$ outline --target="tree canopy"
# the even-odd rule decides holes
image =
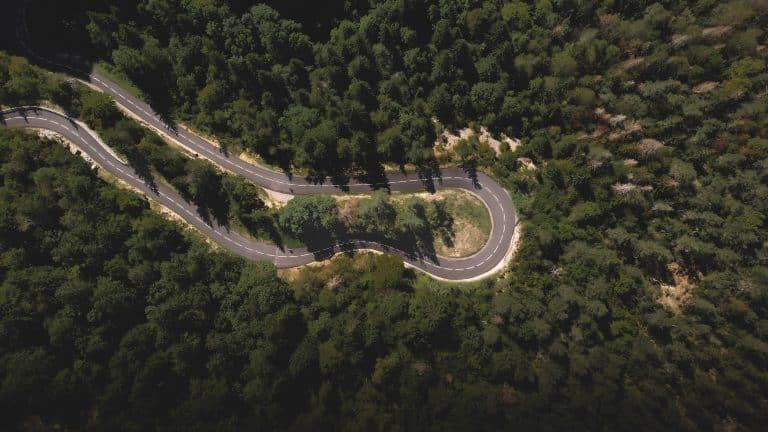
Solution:
[[[454,163],[491,174],[512,193],[524,228],[514,260],[496,278],[460,285],[445,284],[414,273],[392,255],[343,255],[324,265],[278,274],[268,263],[250,263],[215,251],[149,209],[144,199],[108,184],[60,146],[24,133],[0,131],[0,422],[6,428],[349,430],[760,430],[766,422],[768,346],[768,162],[766,5],[754,0],[706,1],[355,1],[269,5],[233,0],[108,2],[35,0],[27,9],[33,44],[112,64],[115,75],[133,82],[158,110],[220,139],[227,148],[252,151],[272,163],[313,176],[380,172],[385,164],[435,165],[433,143],[442,125],[522,138],[496,151],[475,136],[456,143]],[[118,114],[107,98],[83,95],[77,84],[51,83],[25,59],[0,54],[0,100],[5,106],[48,100],[94,123],[106,140],[150,175],[160,174],[215,217],[275,223],[250,185],[175,151]],[[439,207],[413,200],[398,208],[381,192],[360,205],[352,230],[415,238],[451,225]],[[300,236],[339,235],[333,198],[305,197],[293,200],[276,224]]]

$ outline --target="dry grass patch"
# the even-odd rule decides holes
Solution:
[[[680,266],[676,263],[670,263],[668,268],[673,277],[674,284],[661,283],[659,296],[655,299],[658,303],[670,310],[676,314],[682,313],[682,310],[693,301],[693,292],[696,286],[691,283],[688,277],[680,272]]]
[[[701,32],[704,37],[713,38],[719,38],[730,34],[734,27],[727,25],[720,25],[722,26],[717,26],[705,28]]]
[[[623,62],[620,66],[621,69],[625,70],[629,70],[643,64],[644,60],[645,60],[644,57],[635,57],[627,60]]]
[[[443,240],[439,238],[435,240],[435,250],[439,255],[449,257],[466,257],[478,252],[487,241],[488,235],[483,233],[473,222],[462,218],[454,221],[454,229],[455,235],[451,245],[446,245]]]
[[[271,208],[280,208],[286,205],[294,196],[294,195],[278,192],[268,189],[263,188],[259,188],[260,196],[264,201],[267,206]],[[263,192],[263,195],[260,193]]]
[[[649,138],[644,138],[637,144],[636,149],[637,153],[640,158],[646,159],[654,155],[660,151],[664,147],[663,143],[655,139]]]
[[[705,93],[713,90],[720,84],[719,82],[711,81],[706,81],[694,87],[692,91],[697,94]]]
[[[346,281],[338,273],[339,266],[343,267],[350,266],[353,270],[352,274],[362,274],[371,269],[374,264],[375,257],[382,253],[374,251],[356,251],[353,257],[345,254],[337,254],[325,260],[312,262],[300,266],[277,270],[277,275],[287,282],[306,288],[312,286],[329,290],[335,290]]]
[[[404,203],[410,196],[414,196],[425,201],[445,201],[447,213],[453,218],[453,227],[454,237],[448,245],[440,236],[435,236],[434,245],[435,250],[439,255],[447,257],[467,257],[477,252],[487,243],[491,230],[491,223],[490,216],[486,207],[478,198],[468,192],[458,189],[441,189],[435,193],[397,194],[393,196],[393,201]]]

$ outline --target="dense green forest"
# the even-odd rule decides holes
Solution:
[[[112,430],[513,430],[761,430],[768,419],[768,80],[768,4],[762,0],[639,1],[541,0],[533,1],[346,1],[302,8],[237,1],[32,1],[28,14],[35,46],[107,62],[136,84],[157,109],[281,166],[321,174],[341,169],[379,171],[388,163],[434,168],[435,119],[453,129],[476,123],[522,139],[522,146],[483,158],[464,148],[463,160],[491,173],[514,193],[525,226],[521,247],[511,265],[497,278],[470,285],[444,285],[409,272],[388,256],[343,257],[326,267],[303,269],[281,280],[269,265],[247,263],[209,249],[148,210],[144,202],[97,179],[82,162],[59,147],[17,132],[0,134],[0,420],[11,429],[32,429],[41,425]],[[28,94],[30,85],[0,76],[4,98]]]
[[[209,162],[181,152],[171,147],[157,134],[143,127],[134,120],[126,117],[119,111],[110,97],[90,89],[80,82],[48,72],[32,65],[24,57],[10,56],[0,50],[0,104],[8,107],[38,105],[52,105],[71,117],[81,119],[102,137],[105,143],[124,156],[127,162],[150,184],[164,182],[170,185],[183,197],[197,206],[200,214],[210,220],[215,220],[224,225],[241,225],[257,236],[271,236],[280,239],[275,220],[278,215],[270,213],[261,197],[258,187],[238,176],[222,172]]]
[[[124,156],[131,166],[150,184],[165,183],[171,186],[187,201],[195,204],[200,215],[206,220],[237,229],[256,238],[272,242],[281,247],[303,245],[316,249],[327,247],[331,242],[357,238],[383,240],[400,249],[427,256],[434,256],[433,244],[437,235],[449,239],[454,236],[452,216],[439,201],[428,203],[411,196],[407,206],[394,206],[384,190],[362,201],[359,214],[346,220],[340,216],[337,202],[331,196],[297,196],[286,207],[268,207],[259,188],[241,177],[220,170],[210,162],[170,146],[160,136],[120,112],[111,98],[75,81],[33,66],[24,57],[10,56],[0,50],[0,105],[21,106],[51,104],[71,117],[83,120],[102,136],[105,143]]]

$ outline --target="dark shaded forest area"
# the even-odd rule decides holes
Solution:
[[[158,110],[283,167],[321,174],[338,169],[379,171],[385,163],[434,167],[435,118],[452,129],[475,123],[522,139],[522,146],[489,157],[470,147],[462,149],[462,160],[490,173],[512,192],[524,224],[522,243],[513,263],[497,278],[467,285],[446,285],[407,271],[391,256],[343,257],[327,267],[298,270],[280,280],[270,265],[246,262],[210,250],[203,242],[147,209],[145,201],[103,182],[60,146],[15,131],[0,135],[0,418],[9,430],[63,425],[72,429],[119,430],[761,430],[768,420],[768,103],[767,47],[768,3],[760,0],[701,1],[335,1],[311,23],[311,9],[273,8],[244,1],[35,1],[28,11],[35,46],[108,63],[137,86]],[[10,63],[0,68],[0,100],[6,105],[23,101],[40,85],[8,72]]]

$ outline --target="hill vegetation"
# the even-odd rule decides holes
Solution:
[[[424,203],[409,193],[410,205],[392,206],[386,190],[379,190],[376,196],[376,206],[351,217],[342,218],[335,200],[328,196],[300,196],[291,200],[291,204],[281,208],[269,208],[263,198],[263,190],[241,177],[221,170],[207,160],[171,146],[156,133],[121,113],[111,98],[89,88],[78,81],[48,72],[32,65],[24,57],[10,56],[0,50],[0,83],[6,83],[0,91],[0,103],[7,106],[50,105],[70,116],[82,120],[100,134],[106,144],[121,154],[144,180],[153,185],[163,182],[171,186],[187,201],[195,205],[200,216],[209,223],[217,223],[282,247],[305,245],[314,250],[326,248],[334,242],[341,242],[352,238],[384,241],[404,251],[434,259],[435,238],[449,239],[457,235],[451,222],[454,213],[458,214],[459,208],[443,206],[441,202]],[[489,218],[486,208],[479,205],[484,217]],[[484,244],[488,235],[478,243]]]

